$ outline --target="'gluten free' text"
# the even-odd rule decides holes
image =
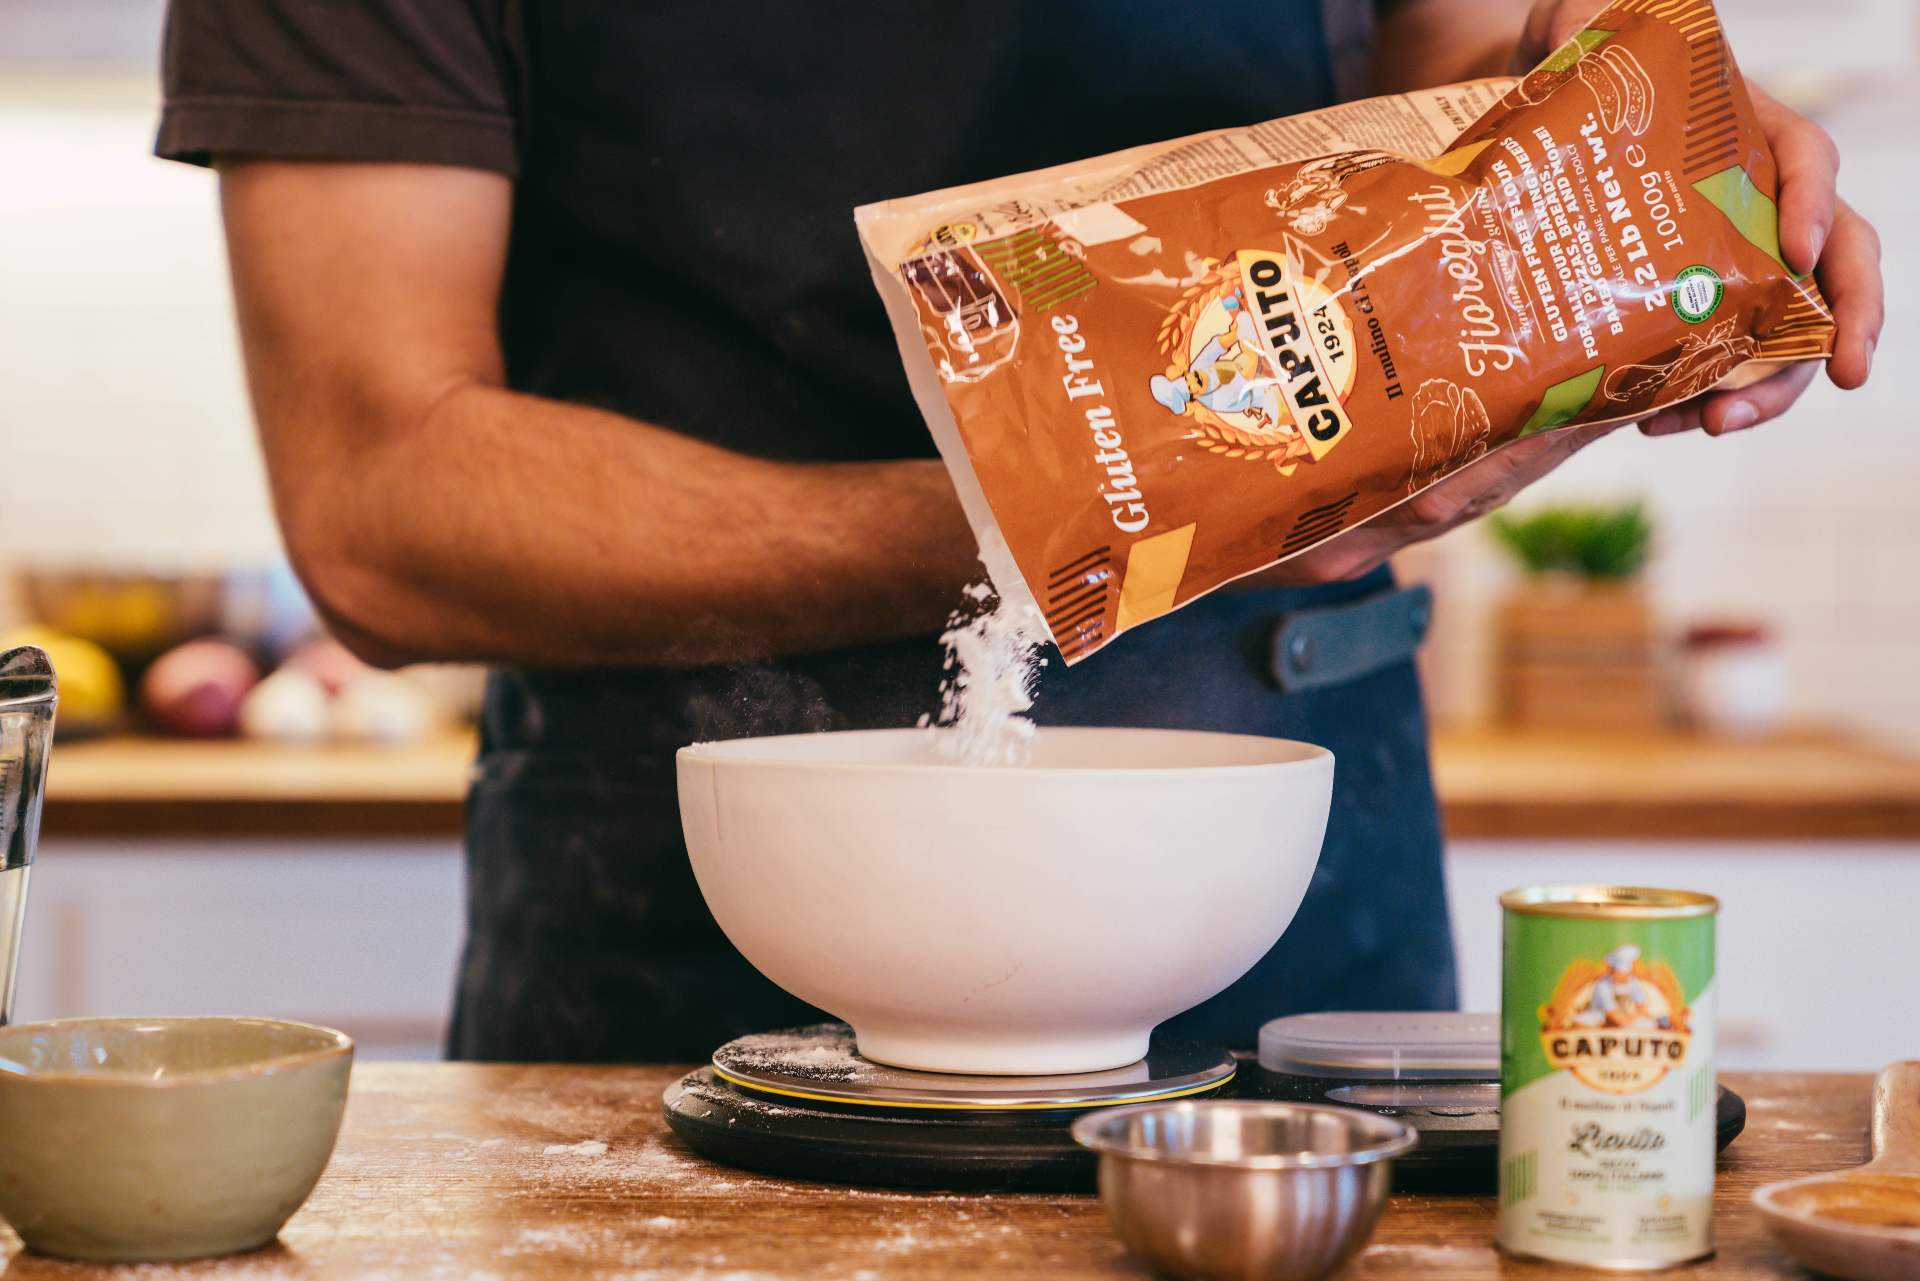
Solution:
[[[1122,532],[1137,533],[1145,529],[1151,520],[1139,488],[1133,462],[1125,449],[1110,406],[1103,401],[1084,408],[1085,419],[1096,451],[1093,458],[1107,475],[1100,485],[1101,495],[1109,506],[1112,523]],[[1080,333],[1076,315],[1055,315],[1050,320],[1059,349],[1063,352],[1066,372],[1061,381],[1069,402],[1106,396],[1102,384],[1091,375],[1095,362],[1083,356],[1087,346],[1086,336]]]

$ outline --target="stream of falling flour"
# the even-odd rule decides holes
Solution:
[[[1036,727],[1025,714],[1033,705],[1035,686],[1046,661],[1040,650],[1048,638],[1042,615],[1026,591],[997,530],[989,530],[980,550],[991,580],[971,585],[940,639],[948,652],[938,712],[922,718],[921,725],[936,725],[950,730],[939,737],[940,750],[959,763],[974,766],[1027,764]]]

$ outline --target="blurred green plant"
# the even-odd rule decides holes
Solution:
[[[1494,537],[1530,574],[1567,573],[1594,580],[1626,580],[1643,568],[1652,547],[1653,524],[1639,501],[1619,506],[1562,505],[1539,508],[1520,516],[1497,512],[1488,523]]]

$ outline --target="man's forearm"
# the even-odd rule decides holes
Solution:
[[[701,664],[921,634],[937,628],[975,568],[975,544],[944,472],[936,461],[804,466],[751,458],[613,413],[507,392],[497,327],[498,290],[510,224],[511,184],[497,175],[448,167],[251,161],[222,166],[222,193],[239,326],[276,507],[290,554],[322,613],[347,642],[377,661],[476,660],[560,665]]]
[[[474,660],[548,664],[697,665],[919,634],[935,630],[976,568],[974,541],[943,469],[936,461],[798,466],[750,458],[602,411],[529,397],[474,382],[446,394],[418,424],[371,441],[332,485],[303,469],[275,468],[293,482],[276,486],[282,521],[303,576],[330,619],[362,651],[384,660]]]

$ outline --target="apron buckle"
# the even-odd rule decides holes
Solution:
[[[1271,671],[1282,691],[1296,692],[1347,683],[1412,658],[1426,637],[1431,624],[1432,592],[1426,585],[1418,584],[1340,604],[1294,611],[1282,616],[1275,626],[1271,646]]]

